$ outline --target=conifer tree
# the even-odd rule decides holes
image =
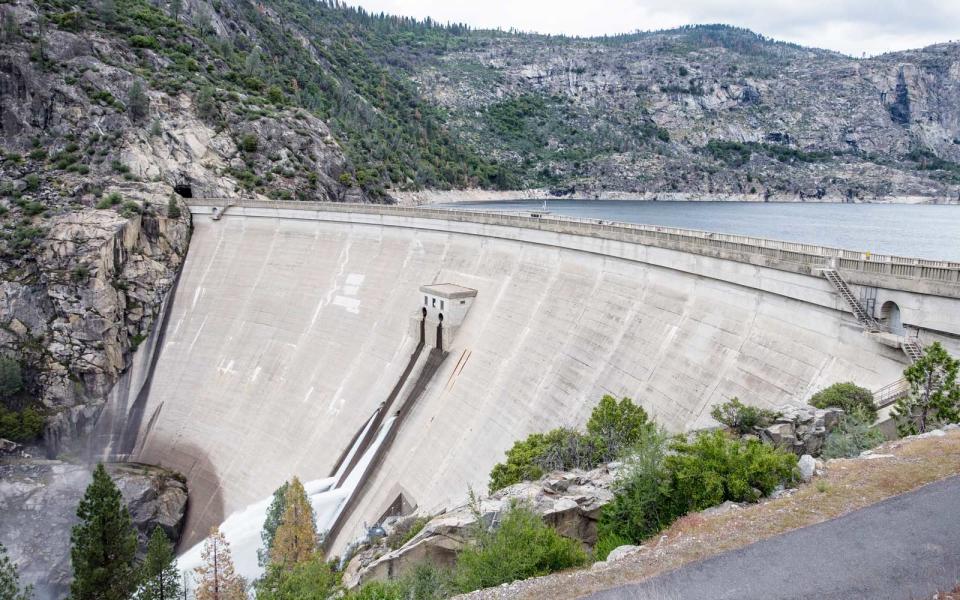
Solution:
[[[195,569],[197,584],[195,595],[195,600],[246,600],[245,580],[235,572],[228,543],[218,528],[212,528],[204,546],[201,556],[204,563]]]
[[[127,600],[134,591],[136,584],[135,558],[137,547],[137,538],[126,506],[118,489],[103,466],[99,464],[77,510],[81,522],[73,528],[71,538],[71,557],[74,575],[70,593],[71,600]]]
[[[6,548],[0,543],[0,600],[29,600],[33,597],[31,585],[21,589],[20,587],[19,576],[16,567],[8,557]]]
[[[284,482],[280,487],[275,490],[272,500],[267,512],[261,534],[261,539],[263,543],[262,547],[258,549],[258,561],[261,567],[266,567],[270,562],[270,552],[273,546],[274,539],[285,510],[285,496],[290,482]]]
[[[960,360],[952,358],[938,341],[925,349],[924,355],[904,371],[904,377],[910,385],[910,393],[897,401],[893,414],[898,424],[898,430],[901,435],[910,435],[923,432],[942,423],[957,422],[960,418],[960,384],[957,379],[960,368]]]
[[[284,500],[285,509],[274,539],[270,557],[270,564],[288,570],[309,560],[316,550],[318,539],[313,511],[303,486],[298,478],[294,477],[289,484]]]
[[[140,586],[136,596],[137,600],[178,600],[181,592],[180,574],[178,572],[172,546],[163,530],[158,526],[154,530],[148,543],[146,556],[141,567],[140,576]]]

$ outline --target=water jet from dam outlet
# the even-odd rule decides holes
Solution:
[[[353,455],[358,451],[365,434],[373,422],[372,418],[353,444],[336,473],[330,477],[304,483],[304,488],[314,512],[317,531],[322,535],[329,530],[340,515],[347,501],[355,491],[365,471],[394,424],[395,416],[384,421],[373,442],[347,475],[342,485],[337,486],[337,482],[344,476]],[[273,499],[272,495],[228,516],[218,528],[230,546],[236,572],[249,582],[253,582],[263,574],[263,569],[258,560],[258,551],[262,546],[261,534],[268,510]],[[202,564],[202,552],[206,538],[179,556],[177,564],[186,581],[191,582],[195,569]]]

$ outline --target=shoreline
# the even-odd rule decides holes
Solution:
[[[937,196],[904,195],[849,199],[845,196],[827,195],[820,198],[790,194],[773,194],[769,196],[762,194],[709,193],[693,192],[628,192],[620,191],[578,192],[554,196],[548,189],[506,190],[487,190],[474,188],[462,190],[432,190],[391,192],[390,196],[401,206],[420,206],[436,204],[450,204],[480,202],[497,202],[531,200],[614,200],[644,202],[666,201],[681,202],[750,202],[754,203],[879,204],[911,204],[955,205],[960,204],[960,198]]]

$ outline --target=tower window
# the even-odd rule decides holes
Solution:
[[[444,308],[444,300],[441,300],[440,303],[440,309],[443,310]]]

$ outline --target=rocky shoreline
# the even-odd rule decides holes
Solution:
[[[684,192],[636,192],[607,190],[591,191],[558,192],[544,188],[519,190],[489,190],[472,188],[460,190],[393,191],[389,194],[399,206],[419,206],[435,204],[452,204],[474,202],[502,202],[514,200],[615,200],[645,202],[663,201],[680,202],[740,202],[763,203],[818,203],[839,204],[844,203],[867,204],[906,204],[910,205],[925,204],[960,204],[960,198],[941,196],[909,196],[905,195],[849,198],[841,195],[826,195],[822,197],[792,194],[756,194]]]

